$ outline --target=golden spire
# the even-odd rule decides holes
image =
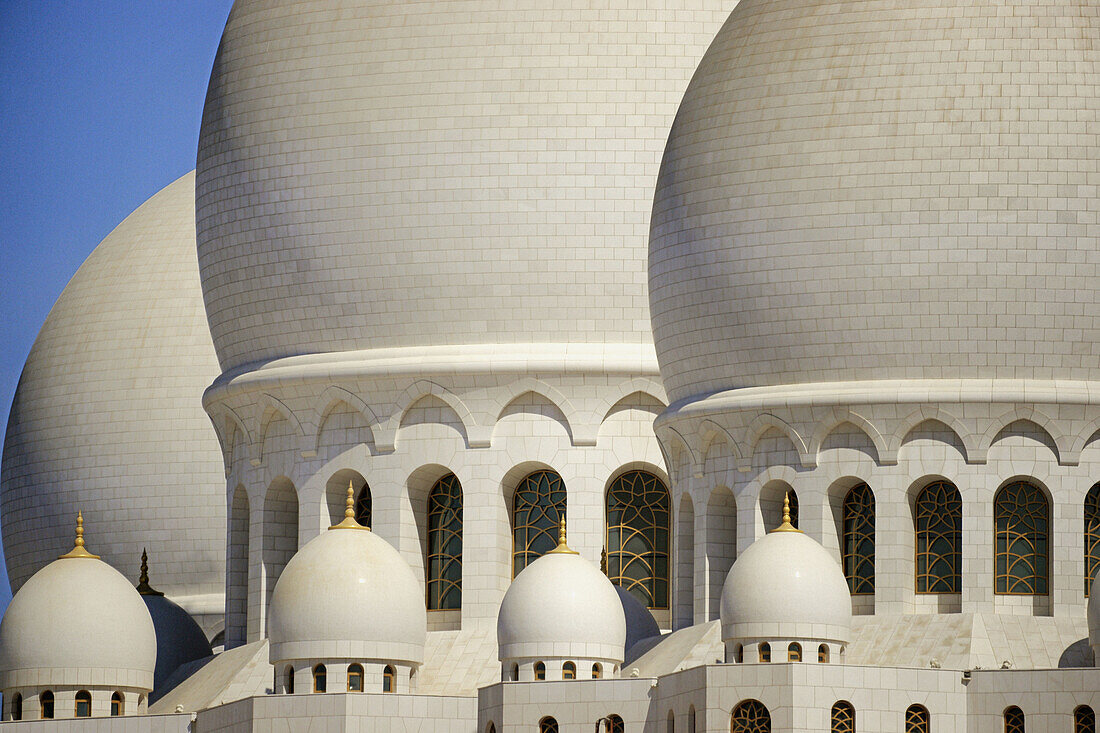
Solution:
[[[607,550],[605,546],[601,552],[601,558],[600,569],[606,576],[608,567],[607,564]]]
[[[148,564],[148,558],[146,549],[144,547],[141,559],[139,582],[136,588],[140,595],[155,596],[163,596],[164,594],[154,589],[149,585]]]
[[[75,546],[70,552],[64,555],[60,556],[60,559],[83,558],[98,559],[99,556],[91,554],[85,549],[83,536],[84,532],[83,525],[82,511],[78,511]]]
[[[559,542],[558,546],[546,554],[571,554],[575,555],[580,554],[568,548],[566,541],[566,521],[564,513],[561,516],[559,524]]]
[[[772,532],[802,532],[791,524],[790,509],[789,492],[786,492],[784,496],[783,516],[782,523]]]
[[[352,529],[365,530],[369,531],[369,528],[363,526],[356,521],[355,516],[355,503],[353,482],[349,480],[346,496],[344,519],[338,524],[332,526],[328,529]]]

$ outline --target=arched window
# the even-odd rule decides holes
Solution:
[[[855,733],[855,710],[851,703],[844,701],[839,701],[832,706],[831,715],[831,733]]]
[[[357,497],[355,505],[355,520],[361,525],[368,528],[372,526],[372,497],[369,485],[364,484]]]
[[[945,481],[937,481],[923,488],[917,496],[914,513],[916,542],[916,593],[961,593],[961,540],[962,514],[960,493],[954,485]]]
[[[842,550],[842,564],[852,595],[874,594],[875,586],[875,501],[873,493],[867,484],[859,484],[851,489],[845,497],[842,506],[843,527]]]
[[[350,692],[363,692],[364,670],[362,666],[358,663],[349,665],[347,677],[347,690]]]
[[[669,510],[670,500],[668,490],[658,477],[643,471],[630,471],[616,478],[607,492],[606,514],[607,518],[607,573],[612,582],[630,593],[646,607],[663,609],[668,608],[669,590]]]
[[[758,654],[759,662],[764,663],[770,663],[771,659],[771,653],[770,644],[767,642],[762,642],[758,648]]]
[[[543,718],[539,722],[539,733],[558,733],[558,726],[557,721],[552,717],[548,716]]]
[[[463,497],[460,482],[453,473],[439,479],[429,492],[427,503],[428,523],[427,598],[428,610],[461,609],[462,553]]]
[[[519,666],[516,662],[512,665],[511,676],[511,681],[518,681],[519,677]]]
[[[576,665],[572,662],[567,662],[563,664],[562,677],[563,680],[572,680],[576,679]]]
[[[110,715],[116,717],[124,715],[124,698],[121,692],[115,691],[111,697]]]
[[[613,714],[607,717],[608,725],[608,733],[625,733],[625,724],[621,717],[615,714]]]
[[[285,685],[285,690],[287,694],[294,694],[294,676],[295,674],[293,666],[287,666],[284,671]]]
[[[906,710],[905,729],[905,733],[929,733],[930,729],[930,718],[928,710],[924,706],[917,704],[913,704]]]
[[[387,665],[383,671],[382,689],[383,693],[391,693],[396,692],[396,672],[393,666]]]
[[[743,663],[744,657],[744,648],[742,644],[737,644],[735,647],[735,661],[738,663]]]
[[[1074,710],[1074,733],[1096,733],[1096,728],[1095,715],[1093,709],[1087,705],[1081,705]]]
[[[545,664],[540,661],[535,663],[534,668],[534,676],[536,680],[546,680],[546,671]]]
[[[1025,733],[1025,718],[1021,709],[1016,706],[1010,706],[1004,710],[1004,727],[1005,733]]]
[[[829,663],[829,647],[825,644],[820,644],[818,650],[818,663]]]
[[[731,733],[770,733],[771,729],[770,713],[764,704],[754,699],[741,701],[733,710],[731,718]]]
[[[318,693],[323,693],[327,691],[327,671],[324,664],[319,664],[312,670],[313,682],[313,692]]]
[[[1027,482],[1016,481],[997,491],[994,501],[995,541],[995,594],[1046,595],[1048,591],[1048,577],[1047,568],[1048,546],[1049,506],[1045,496],[1039,488]]]
[[[15,694],[12,699],[11,718],[14,721],[18,721],[22,720],[22,704],[23,700],[21,694]]]
[[[675,716],[673,710],[669,709],[667,716],[666,733],[676,733],[675,728]]]
[[[696,713],[693,705],[689,707],[688,716],[688,724],[687,733],[696,733]]]
[[[496,729],[494,723],[490,721],[487,726],[486,729],[486,733],[496,733]]]
[[[793,641],[788,648],[788,662],[798,662],[802,661],[802,650],[801,645]]]
[[[1084,503],[1084,545],[1085,575],[1084,580],[1086,597],[1090,596],[1092,579],[1100,566],[1100,483],[1096,483],[1087,493]]]
[[[39,699],[40,703],[40,719],[54,719],[54,696],[52,692],[48,690],[41,692]]]
[[[592,674],[592,679],[598,679],[602,678],[602,666],[598,663],[593,663],[591,672]]]
[[[513,502],[513,576],[517,575],[531,562],[557,546],[559,522],[566,509],[566,489],[560,477],[554,471],[539,470],[525,477],[516,489]]]
[[[76,693],[75,700],[75,717],[91,717],[91,695],[89,691],[81,690]]]

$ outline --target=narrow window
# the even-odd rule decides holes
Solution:
[[[608,725],[608,733],[625,733],[625,724],[621,717],[615,714],[613,714],[607,717]]]
[[[292,665],[285,668],[285,689],[287,694],[294,694],[294,669]]]
[[[18,694],[15,694],[12,701],[11,717],[13,721],[18,721],[22,720],[22,695]]]
[[[875,586],[875,501],[873,493],[867,484],[861,484],[852,488],[845,497],[842,506],[843,527],[842,550],[842,564],[852,595],[874,594]]]
[[[820,644],[818,650],[818,663],[829,663],[829,647],[825,644]]]
[[[318,693],[323,693],[327,691],[327,670],[324,664],[318,664],[313,670],[313,692]]]
[[[355,506],[355,516],[356,522],[362,526],[370,528],[372,525],[372,495],[369,485],[365,484],[359,491]]]
[[[511,677],[512,681],[518,681],[519,677],[519,664],[513,664],[511,672]]]
[[[1027,482],[1017,481],[1002,488],[996,495],[994,501],[995,537],[995,593],[1015,595],[1048,595],[1048,573],[1047,568],[1048,546],[1049,507],[1046,497],[1039,488]]]
[[[1021,708],[1014,706],[1010,706],[1004,712],[1004,727],[1005,733],[1025,733],[1025,718]]]
[[[905,729],[906,733],[929,733],[930,729],[930,718],[928,710],[924,706],[917,704],[913,704],[906,711]]]
[[[543,470],[532,473],[524,478],[516,489],[513,499],[513,576],[517,575],[531,562],[557,546],[560,519],[566,510],[566,488],[560,476],[556,472]]]
[[[534,676],[536,680],[545,680],[546,676],[546,671],[544,662],[539,661],[534,666]]]
[[[758,652],[759,662],[764,663],[769,663],[771,660],[771,651],[769,642],[764,642],[759,645]]]
[[[802,650],[801,645],[793,641],[788,648],[788,662],[802,662]]]
[[[576,679],[576,665],[572,662],[567,662],[563,664],[562,677],[563,680],[572,680]]]
[[[744,649],[742,644],[737,644],[735,648],[735,659],[737,663],[743,663],[744,653]]]
[[[675,717],[674,712],[670,709],[668,712],[667,716],[666,733],[676,733],[675,728]]]
[[[592,679],[600,679],[602,676],[602,666],[598,663],[594,663],[592,667]]]
[[[388,665],[384,668],[383,675],[383,682],[382,691],[385,693],[391,693],[396,692],[396,674],[393,666]]]
[[[86,717],[91,717],[91,693],[85,690],[81,690],[76,693],[75,702],[75,717],[81,718]]]
[[[611,581],[631,594],[647,608],[668,609],[669,589],[669,573],[670,499],[668,490],[658,476],[642,471],[630,471],[615,479],[608,491],[606,499],[607,534],[607,574]]]
[[[494,723],[490,721],[487,726],[486,729],[486,733],[496,733],[496,729]]]
[[[558,733],[559,730],[557,722],[553,717],[547,716],[540,720],[539,725],[539,733]]]
[[[54,719],[54,696],[52,692],[47,690],[40,694],[40,719]]]
[[[122,693],[117,691],[112,694],[110,712],[111,716],[116,717],[124,715],[124,699]]]
[[[689,707],[688,716],[688,724],[687,733],[696,733],[696,712],[693,705]]]
[[[356,663],[348,666],[347,685],[348,692],[363,692],[364,671],[362,666]]]
[[[1081,705],[1074,710],[1074,733],[1096,733],[1095,716],[1093,709],[1087,705]]]
[[[954,485],[944,480],[925,486],[918,495],[915,503],[916,569],[916,593],[959,593],[961,589],[961,562],[962,514],[960,493]]]
[[[439,480],[430,490],[427,501],[428,529],[427,556],[427,601],[429,610],[461,609],[463,496],[460,482],[454,474],[449,474]]]
[[[855,733],[855,710],[851,703],[846,701],[839,701],[832,706],[831,717],[831,733]]]
[[[1096,483],[1087,493],[1084,503],[1084,549],[1085,569],[1084,584],[1086,597],[1090,597],[1092,580],[1100,566],[1100,483]]]
[[[731,719],[731,733],[770,733],[771,729],[770,713],[765,705],[758,700],[750,699],[741,702],[733,709]]]

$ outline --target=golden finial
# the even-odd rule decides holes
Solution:
[[[568,548],[566,541],[566,521],[564,513],[560,516],[559,529],[559,543],[557,547],[549,552],[548,554],[571,554],[575,555],[580,554]]]
[[[772,532],[802,532],[791,524],[790,509],[789,492],[786,492],[784,496],[783,516],[782,523]]]
[[[328,529],[348,529],[369,530],[369,528],[363,526],[356,521],[354,507],[355,503],[353,482],[350,479],[346,494],[344,519],[338,524],[332,526]]]
[[[601,570],[606,576],[607,572],[607,550],[605,546],[601,552],[601,559],[600,568]]]
[[[60,559],[83,558],[98,559],[99,556],[91,554],[85,549],[83,536],[84,532],[83,525],[82,511],[78,511],[75,546],[70,552],[64,555],[60,556]]]
[[[152,588],[149,583],[148,566],[148,558],[146,549],[144,547],[141,559],[139,582],[136,588],[140,595],[155,596],[163,596],[164,594]]]

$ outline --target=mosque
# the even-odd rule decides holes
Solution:
[[[135,210],[89,256],[54,305],[26,362],[5,435],[0,480],[0,518],[13,599],[0,624],[1,729],[113,733],[242,733],[256,731],[531,733],[856,733],[1094,733],[1100,697],[1100,594],[1090,595],[1100,550],[1100,8],[1052,0],[341,0],[237,0],[220,42],[203,111],[196,167]]]

